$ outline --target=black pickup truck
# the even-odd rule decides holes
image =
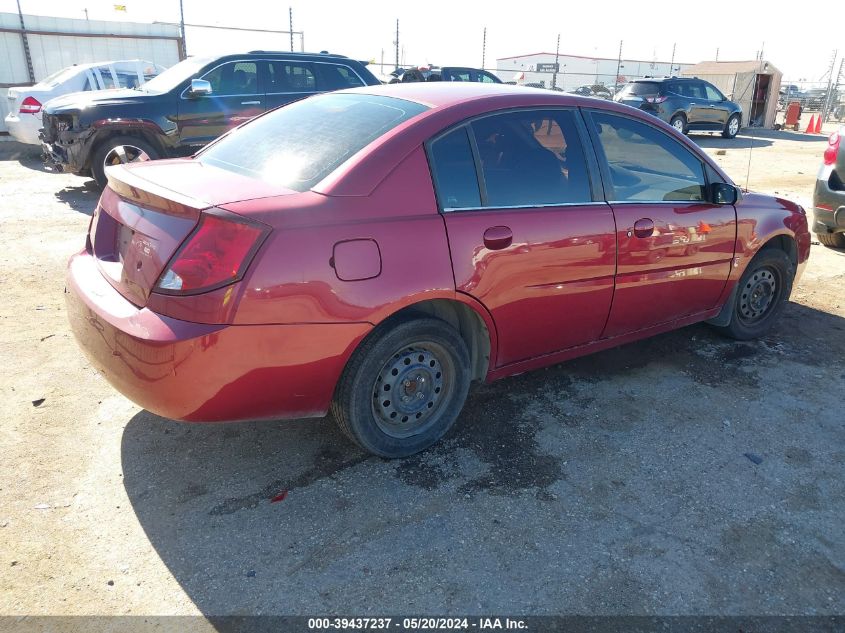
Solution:
[[[119,163],[190,155],[228,130],[261,113],[315,93],[381,83],[362,63],[340,55],[252,51],[248,53],[213,57],[191,57],[175,65],[138,89],[71,94],[51,101],[44,107],[42,137],[46,165],[56,170],[92,176],[102,188],[106,183],[104,167]]]

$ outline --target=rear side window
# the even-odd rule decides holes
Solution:
[[[701,161],[692,153],[669,136],[647,124],[624,117],[593,111],[591,117],[608,166],[612,189],[608,194],[610,199],[616,201],[702,201],[706,199],[704,173]]]
[[[198,154],[199,161],[297,191],[306,191],[315,185],[345,161],[376,139],[403,122],[428,109],[425,105],[395,98],[360,94],[341,94],[331,93],[302,100],[270,112],[236,129]]]
[[[506,113],[481,118],[472,123],[483,173],[487,196],[486,206],[531,206],[570,203],[587,203],[592,201],[586,162],[572,111],[560,110],[538,111],[533,110]]]
[[[266,93],[305,92],[313,92],[317,91],[315,72],[313,64],[300,62],[284,61],[274,61],[269,63],[269,85]]]
[[[364,82],[348,67],[332,64],[322,64],[316,64],[316,69],[319,79],[319,90],[336,90],[364,86]]]
[[[470,146],[467,127],[461,126],[432,142],[430,148],[430,155],[435,183],[440,204],[444,210],[481,207],[481,202],[475,164]]]

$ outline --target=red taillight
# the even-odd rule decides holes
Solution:
[[[155,287],[155,291],[173,294],[194,294],[207,291],[227,285],[240,279],[268,231],[267,227],[242,220],[204,213],[198,226],[172,258]]]
[[[38,100],[31,96],[27,96],[22,102],[19,111],[20,114],[34,114],[40,112],[42,105]]]
[[[648,97],[646,100],[650,103],[657,104],[665,102],[667,100],[667,96],[658,96],[654,97]]]
[[[841,135],[837,132],[833,132],[829,138],[829,144],[824,153],[824,165],[831,165],[835,164],[841,141]]]

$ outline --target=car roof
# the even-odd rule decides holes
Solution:
[[[671,81],[678,81],[682,82],[693,81],[702,81],[696,77],[682,77],[672,76],[670,77],[648,77],[632,80],[631,83],[644,83],[642,82],[657,83]]]
[[[595,100],[564,93],[560,93],[544,89],[504,84],[469,82],[409,82],[356,88],[340,91],[346,93],[358,93],[385,96],[411,101],[434,108],[441,108],[469,101],[502,100],[513,101],[513,105],[531,105],[532,100],[544,105],[595,105]]]

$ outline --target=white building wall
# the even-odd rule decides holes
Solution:
[[[613,88],[616,82],[618,59],[596,58],[562,54],[558,58],[559,70],[557,75],[556,86],[567,92],[583,85],[600,84]],[[498,59],[496,72],[503,81],[515,81],[520,73],[525,72],[525,83],[541,83],[548,88],[552,86],[553,72],[537,72],[537,64],[555,64],[555,53],[539,53],[522,56]],[[629,80],[649,76],[677,75],[692,64],[676,62],[672,65],[667,62],[622,59],[619,69],[619,83],[623,84]]]

